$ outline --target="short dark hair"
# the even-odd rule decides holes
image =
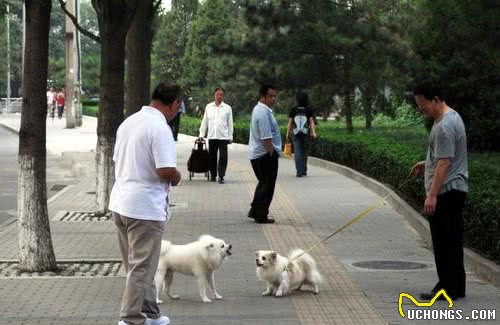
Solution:
[[[420,95],[427,99],[428,100],[433,100],[436,96],[441,101],[445,100],[444,99],[444,94],[443,90],[440,86],[435,83],[429,82],[430,81],[425,81],[415,85],[413,88],[413,95],[416,96]]]
[[[172,103],[176,100],[180,100],[182,97],[182,91],[180,86],[176,85],[168,85],[164,83],[159,83],[155,88],[152,94],[152,100],[156,100],[161,102],[166,105],[168,105]]]
[[[214,94],[218,91],[220,90],[225,93],[225,89],[222,87],[216,87],[214,91]]]
[[[298,106],[302,107],[306,107],[309,105],[308,94],[305,92],[299,91],[301,92],[297,92],[296,97],[296,99]]]
[[[259,93],[260,97],[265,97],[267,94],[269,89],[277,90],[277,89],[274,85],[268,84],[262,84],[260,88]]]

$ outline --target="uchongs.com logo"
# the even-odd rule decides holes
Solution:
[[[496,320],[496,309],[474,309],[469,313],[464,313],[464,311],[460,309],[454,309],[454,303],[444,289],[440,289],[430,301],[426,302],[421,302],[414,298],[411,294],[404,292],[400,293],[398,301],[398,310],[401,317],[411,320]],[[444,298],[447,303],[447,309],[430,309],[427,307],[432,307],[441,296]],[[417,308],[408,308],[405,314],[403,307],[403,298],[409,299]]]

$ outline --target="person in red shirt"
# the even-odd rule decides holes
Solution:
[[[56,105],[57,106],[58,118],[61,119],[64,111],[65,103],[64,88],[60,88],[55,97]]]

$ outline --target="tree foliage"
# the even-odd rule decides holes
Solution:
[[[416,78],[432,80],[440,84],[447,90],[447,103],[459,111],[465,119],[470,144],[477,149],[500,149],[500,105],[498,100],[500,96],[500,22],[500,6],[499,2],[484,0],[468,1],[445,0],[441,1],[422,0],[417,2],[420,20],[414,25],[414,29],[411,34],[415,51],[419,60],[417,67]]]

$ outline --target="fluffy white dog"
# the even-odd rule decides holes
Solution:
[[[212,301],[207,297],[206,290],[208,285],[217,300],[224,298],[216,290],[214,279],[214,271],[220,267],[226,258],[232,254],[231,250],[232,246],[227,244],[222,240],[209,235],[202,235],[197,241],[184,245],[175,245],[168,241],[162,241],[161,250],[158,268],[155,275],[155,282],[157,290],[157,303],[163,303],[160,299],[160,292],[162,288],[171,299],[178,299],[179,296],[171,294],[170,289],[172,283],[174,272],[178,272],[187,275],[196,277],[199,289],[199,293],[203,301],[207,303]]]
[[[263,296],[274,295],[279,297],[290,293],[294,290],[300,290],[303,284],[312,286],[315,294],[319,294],[319,285],[322,279],[314,260],[310,255],[299,249],[291,250],[287,258],[276,253],[278,252],[261,250],[255,252],[256,256],[256,274],[258,279],[267,283],[267,288],[262,294]]]

